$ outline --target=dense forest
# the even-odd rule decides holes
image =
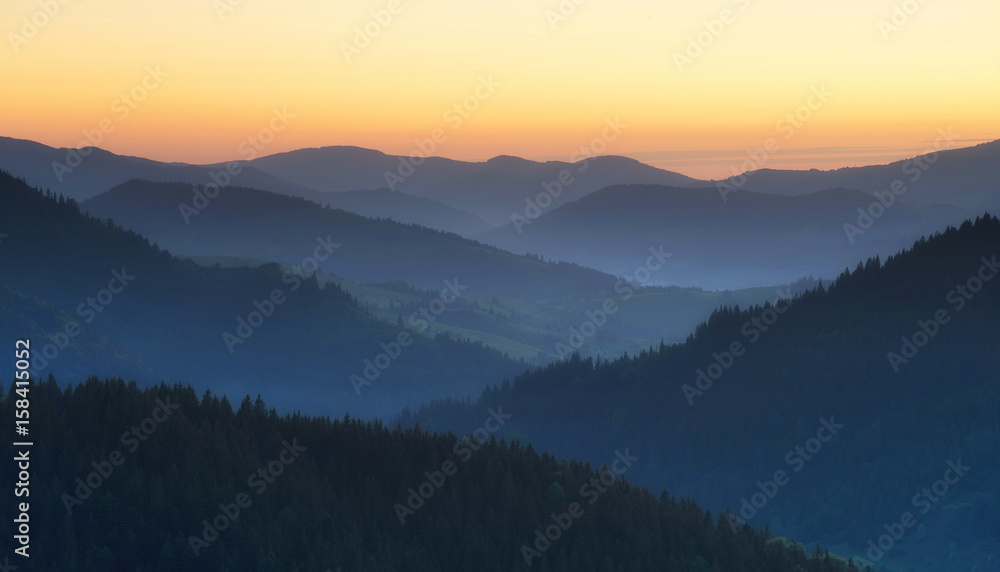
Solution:
[[[858,569],[818,548],[810,551],[761,529],[734,525],[687,500],[638,488],[609,472],[537,452],[530,446],[477,432],[461,439],[452,434],[431,434],[419,428],[396,429],[347,417],[337,420],[290,414],[280,416],[260,398],[245,397],[237,408],[207,390],[200,398],[190,386],[160,384],[143,390],[134,381],[92,379],[63,388],[51,377],[31,387],[32,484],[30,502],[32,530],[31,571],[201,570],[314,571],[510,571],[845,572]],[[13,383],[0,401],[3,418],[14,418]],[[6,517],[0,524],[0,536],[13,537],[12,523]],[[13,479],[6,462],[2,473],[5,489]],[[543,528],[552,539],[540,541],[535,533]],[[417,489],[424,498],[409,499]]]
[[[644,459],[628,476],[633,482],[692,496],[710,509],[738,511],[782,469],[790,479],[775,495],[743,512],[755,526],[770,523],[774,532],[807,541],[820,540],[842,555],[860,554],[907,510],[919,515],[917,527],[884,557],[900,569],[997,569],[1000,552],[1000,460],[995,439],[1000,431],[1000,355],[996,352],[1000,331],[1000,280],[991,281],[1000,269],[1000,220],[988,215],[918,241],[912,248],[885,260],[871,259],[836,279],[792,298],[749,308],[721,307],[685,343],[659,347],[613,360],[575,357],[488,388],[474,403],[438,402],[416,412],[405,411],[400,420],[430,429],[463,431],[473,426],[479,410],[501,406],[515,415],[512,432],[541,450],[597,462],[611,449],[628,446]],[[931,503],[914,497],[944,477],[952,462],[974,467]],[[830,439],[824,421],[842,428]]]

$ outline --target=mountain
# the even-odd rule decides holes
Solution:
[[[468,238],[493,228],[480,218],[461,210],[455,209],[437,201],[387,189],[379,189],[369,191],[348,191],[327,193],[317,197],[322,204],[371,218],[387,218],[407,224],[414,224],[457,234]]]
[[[232,395],[266,392],[285,410],[298,409],[316,414],[384,416],[442,395],[462,396],[477,392],[488,383],[523,370],[524,364],[486,347],[445,336],[427,336],[426,321],[418,315],[393,325],[375,318],[338,285],[319,282],[313,268],[296,270],[270,263],[256,268],[208,268],[177,259],[139,235],[113,223],[83,215],[74,201],[45,194],[0,171],[0,226],[7,235],[0,244],[0,281],[7,284],[0,314],[16,318],[19,325],[3,326],[10,346],[24,335],[35,335],[31,367],[40,376],[51,370],[68,381],[79,381],[83,366],[120,375],[137,371],[140,381],[181,380]],[[302,245],[303,257],[327,255],[313,234]],[[34,308],[13,291],[36,297],[47,305]],[[439,296],[455,296],[438,285]],[[112,347],[122,350],[120,360]]]
[[[280,416],[261,399],[244,398],[238,406],[208,390],[199,397],[190,386],[139,388],[134,382],[89,380],[63,392],[53,377],[32,388],[32,436],[45,446],[30,451],[31,473],[48,477],[30,481],[31,570],[97,572],[112,570],[189,571],[248,570],[271,572],[287,570],[376,572],[380,570],[477,571],[578,570],[802,572],[858,572],[843,560],[748,526],[733,528],[693,502],[631,486],[624,478],[633,460],[627,450],[610,450],[603,469],[538,453],[514,440],[504,443],[506,411],[483,412],[483,428],[466,438],[389,428],[352,419],[309,418],[296,413]],[[0,409],[7,419],[14,419],[16,394],[0,392]],[[15,539],[14,513],[0,524],[0,532]],[[0,480],[15,491],[14,473],[4,472]]]
[[[434,431],[466,432],[483,409],[501,407],[516,414],[511,429],[540,450],[597,463],[609,449],[627,445],[645,461],[628,478],[639,484],[691,496],[713,511],[729,510],[757,527],[768,523],[776,533],[825,544],[840,554],[858,556],[891,570],[988,570],[996,567],[997,539],[1000,535],[1000,496],[995,485],[1000,463],[995,437],[1000,431],[1000,354],[996,353],[1000,332],[1000,219],[987,215],[917,241],[912,248],[887,259],[871,258],[831,284],[764,306],[721,308],[683,344],[665,345],[612,361],[576,358],[526,374],[467,403],[440,402],[400,419]]]
[[[239,187],[230,187],[195,210],[181,212],[181,205],[202,205],[189,185],[135,180],[125,183],[82,204],[85,211],[101,219],[110,218],[138,232],[175,253],[189,255],[222,255],[264,259],[292,265],[315,264],[324,271],[355,282],[382,282],[402,280],[421,288],[440,291],[447,281],[458,281],[464,296],[503,295],[535,300],[566,297],[581,291],[604,288],[616,281],[612,276],[571,264],[543,262],[536,257],[519,256],[452,234],[395,222],[375,220],[343,211],[326,208],[304,199]],[[325,244],[333,245],[332,252],[311,256]]]
[[[87,147],[80,149],[54,148],[31,141],[0,137],[0,168],[27,181],[31,186],[51,190],[56,193],[80,201],[87,199],[127,181],[138,178],[147,180],[184,182],[190,184],[236,184],[269,190],[278,193],[312,198],[320,195],[313,190],[293,184],[257,170],[243,163],[208,165],[193,165],[182,163],[165,163],[137,157],[117,155],[96,147]]]
[[[135,378],[150,378],[153,373],[136,358],[91,328],[35,296],[28,296],[17,291],[0,279],[0,339],[13,348],[17,340],[28,340],[34,343],[39,350],[49,344],[60,349],[59,358],[60,371],[75,379],[84,379],[90,375],[120,375]],[[0,246],[0,260],[3,256],[2,246]]]
[[[924,153],[915,157],[882,165],[843,168],[823,171],[814,169],[798,171],[766,169],[749,171],[744,182],[741,178],[728,179],[727,183],[739,185],[744,190],[787,195],[801,195],[832,188],[848,188],[870,193],[889,190],[896,180],[905,186],[905,192],[898,194],[901,202],[922,206],[947,205],[961,207],[966,214],[980,212],[984,209],[1000,210],[1000,140],[980,144],[972,147],[952,149],[954,136],[943,133]]]
[[[186,211],[188,224],[177,206],[192,203],[193,192],[187,185],[133,181],[85,202],[82,207],[92,215],[137,230],[164,248],[208,265],[258,266],[264,261],[321,269],[320,283],[332,283],[360,301],[372,315],[393,324],[432,304],[435,312],[427,330],[475,341],[538,365],[561,357],[590,315],[603,316],[601,330],[572,348],[594,355],[616,355],[666,340],[681,340],[721,302],[761,303],[772,295],[770,287],[721,294],[674,287],[653,288],[571,264],[545,262],[534,256],[518,256],[450,234],[395,222],[375,220],[290,197],[232,186],[203,205],[199,215]],[[462,295],[442,306],[438,299],[446,281],[458,283]],[[321,242],[338,246],[317,262],[312,253]],[[610,315],[604,310],[611,301]]]
[[[280,153],[255,159],[249,163],[256,169],[309,188],[326,191],[341,191],[388,188],[435,200],[476,215],[491,225],[509,224],[512,214],[523,214],[529,201],[560,205],[612,184],[641,183],[687,186],[697,181],[679,174],[658,169],[624,157],[608,156],[585,158],[569,162],[559,161],[537,162],[509,156],[496,157],[485,162],[465,162],[437,157],[429,157],[416,160],[353,147],[323,147]]]
[[[879,218],[859,221],[859,208],[869,209],[874,198],[859,191],[832,189],[807,195],[788,197],[745,191],[728,196],[724,202],[716,188],[681,188],[646,185],[618,185],[606,188],[541,215],[483,233],[476,238],[513,252],[534,252],[546,257],[583,264],[614,274],[630,275],[643,263],[650,247],[662,247],[673,255],[653,283],[682,284],[717,289],[788,283],[806,275],[831,277],[863,258],[894,253],[928,231],[963,220],[959,208],[922,208],[896,203]]]
[[[132,179],[195,184],[220,184],[255,188],[330,204],[350,210],[352,204],[363,215],[413,222],[442,230],[464,233],[475,231],[483,219],[487,227],[510,223],[511,215],[527,209],[526,200],[537,201],[542,192],[553,205],[559,205],[611,184],[644,183],[683,186],[696,183],[695,179],[658,169],[624,157],[608,156],[584,158],[570,162],[552,161],[542,163],[503,155],[485,162],[467,162],[429,156],[414,167],[416,160],[356,147],[309,148],[247,160],[235,156],[232,162],[209,165],[160,162],[142,158],[117,155],[95,147],[77,149],[55,148],[31,141],[0,137],[0,167],[36,186],[82,201]],[[427,200],[422,201],[392,194],[390,202],[364,201],[365,196],[336,196],[334,192],[389,189]],[[460,212],[449,210],[427,201],[435,201]]]

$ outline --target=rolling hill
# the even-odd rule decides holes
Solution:
[[[629,274],[641,263],[648,248],[661,245],[674,256],[656,278],[656,282],[720,289],[788,283],[806,275],[832,277],[865,257],[893,254],[926,232],[963,220],[960,208],[923,208],[897,203],[880,211],[881,217],[859,221],[859,208],[868,209],[875,199],[859,191],[832,189],[807,195],[788,197],[745,191],[730,196],[724,202],[715,188],[681,188],[646,185],[619,185],[606,188],[517,225],[512,224],[478,235],[479,240],[516,252],[533,252],[547,257],[586,265],[615,274]]]
[[[238,187],[228,187],[196,214],[185,217],[178,207],[195,203],[191,186],[178,183],[154,183],[139,180],[126,183],[83,203],[82,208],[100,219],[110,218],[138,232],[175,253],[189,255],[222,255],[263,259],[301,266],[323,244],[338,245],[317,260],[320,270],[360,283],[402,280],[420,288],[440,290],[445,280],[457,280],[468,289],[464,295],[508,295],[530,300],[564,298],[582,291],[602,289],[616,280],[612,276],[572,264],[543,262],[536,257],[516,255],[452,234],[413,225],[371,219],[340,210],[334,210],[303,199]]]
[[[8,235],[0,246],[0,275],[11,290],[4,289],[5,314],[18,321],[4,325],[4,333],[16,339],[31,334],[39,350],[33,353],[32,369],[42,377],[50,370],[67,381],[79,381],[84,367],[117,375],[133,374],[143,382],[182,379],[204,389],[211,378],[213,391],[235,395],[266,392],[285,410],[299,409],[313,414],[383,416],[444,394],[459,396],[479,391],[486,384],[523,370],[524,364],[487,347],[442,336],[429,336],[420,316],[395,325],[378,320],[335,284],[319,284],[316,273],[268,264],[258,267],[208,268],[175,258],[145,238],[118,225],[82,214],[75,202],[44,194],[0,171],[0,227]],[[323,252],[311,237],[303,249],[305,257]],[[14,291],[40,299],[47,305],[28,305]],[[67,318],[78,326],[68,337]],[[436,303],[454,296],[446,291]]]

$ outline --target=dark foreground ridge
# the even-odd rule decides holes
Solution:
[[[417,428],[391,430],[378,423],[279,414],[247,396],[235,412],[228,401],[206,392],[200,400],[191,387],[161,385],[142,390],[136,383],[93,378],[63,391],[52,376],[32,388],[32,474],[32,571],[185,570],[330,571],[508,571],[513,570],[646,571],[844,572],[857,569],[826,553],[807,554],[802,547],[748,526],[735,528],[689,501],[660,496],[617,479],[609,486],[600,485],[601,475],[587,465],[559,460],[513,441],[459,441],[454,435],[429,434]],[[12,418],[16,395],[7,391],[0,403],[4,418]],[[2,520],[0,534],[9,539],[14,533],[10,519]],[[496,412],[484,426],[489,432],[507,413]],[[546,533],[557,538],[543,542],[536,537]]]

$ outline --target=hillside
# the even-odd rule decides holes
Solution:
[[[374,572],[388,570],[456,571],[597,570],[643,571],[849,572],[847,564],[818,550],[814,553],[750,527],[733,528],[691,502],[631,486],[620,476],[576,462],[560,461],[517,443],[498,440],[507,431],[500,425],[486,442],[375,425],[347,418],[339,420],[275,414],[260,397],[232,403],[208,391],[199,396],[189,387],[163,385],[144,390],[122,380],[100,381],[94,378],[63,391],[52,377],[31,389],[34,439],[44,446],[31,450],[31,470],[52,477],[31,482],[31,570],[97,572],[112,570],[187,571],[249,570],[272,572],[286,570]],[[0,392],[0,412],[13,419],[14,394]],[[132,425],[151,426],[141,441],[127,432]],[[0,532],[9,538],[15,534],[10,519],[2,520]],[[622,469],[615,450],[608,450],[608,463]],[[9,472],[3,472],[3,485],[14,488]]]
[[[0,227],[9,235],[0,246],[0,276],[14,290],[39,298],[83,327],[86,337],[73,336],[67,355],[95,351],[92,334],[102,336],[124,352],[122,360],[108,360],[110,351],[96,351],[87,358],[101,360],[102,370],[122,374],[135,371],[135,359],[149,369],[138,375],[143,382],[182,379],[198,387],[231,394],[268,392],[276,404],[317,414],[389,415],[407,405],[415,406],[436,396],[476,394],[485,384],[521,371],[524,365],[484,346],[428,334],[425,321],[418,317],[393,325],[376,319],[338,286],[318,283],[317,275],[304,268],[296,271],[273,264],[252,268],[203,267],[177,259],[139,235],[113,224],[81,214],[75,202],[45,195],[5,173],[0,173]],[[50,369],[68,380],[81,380],[81,361],[65,358],[55,341],[48,359],[36,352],[33,366],[41,375]],[[312,236],[303,244],[302,257],[324,254]],[[61,328],[51,320],[37,324],[56,336]],[[26,323],[23,331],[4,330],[15,338],[33,333]],[[15,314],[25,310],[21,301],[11,298]]]
[[[437,201],[387,189],[378,190],[333,192],[327,193],[317,198],[325,205],[371,218],[387,218],[407,224],[415,224],[468,237],[484,232],[491,227],[486,222],[472,214],[452,208]]]
[[[649,461],[629,477],[640,484],[691,496],[711,509],[740,511],[753,524],[769,523],[775,532],[829,545],[841,554],[859,555],[907,510],[917,515],[920,523],[881,560],[890,570],[957,570],[996,564],[1000,531],[1000,502],[994,480],[1000,466],[995,440],[1000,429],[997,343],[1000,339],[1000,283],[988,280],[1000,271],[1000,221],[989,215],[916,242],[911,249],[884,260],[870,259],[829,285],[773,305],[720,308],[685,344],[666,345],[612,361],[579,358],[522,376],[469,404],[437,403],[403,419],[434,430],[465,431],[481,409],[500,406],[519,413],[513,429],[537,448],[595,462],[607,448],[628,445]],[[932,502],[914,498],[950,471],[951,462],[975,467],[956,480],[954,471],[948,474],[950,493]],[[768,497],[746,510],[742,501],[767,489]],[[780,470],[792,481],[779,489],[768,484]],[[841,426],[834,438],[828,426]]]
[[[221,255],[256,258],[301,266],[320,242],[338,245],[329,255],[316,257],[320,269],[355,282],[380,282],[402,280],[419,287],[439,291],[445,280],[456,281],[467,288],[462,295],[511,295],[533,300],[560,298],[615,282],[612,276],[574,265],[543,262],[536,257],[519,256],[451,234],[412,225],[371,219],[343,211],[330,209],[303,199],[239,187],[230,187],[185,219],[179,208],[182,204],[193,206],[194,192],[189,185],[177,183],[154,183],[137,180],[121,185],[82,204],[83,210],[102,219],[109,218],[147,237],[175,253],[189,255]]]

